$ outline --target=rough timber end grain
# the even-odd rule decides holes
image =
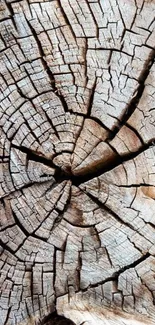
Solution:
[[[143,0],[53,0],[0,0],[0,325],[153,325],[155,321],[155,147],[155,21],[155,1]]]

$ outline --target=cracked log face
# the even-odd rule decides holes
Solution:
[[[154,144],[155,138],[155,66],[154,62],[155,28],[155,1],[129,0],[57,0],[53,1],[35,0],[0,0],[0,122],[1,126],[0,147],[0,270],[0,325],[62,324],[123,325],[154,324],[155,314],[155,150]]]

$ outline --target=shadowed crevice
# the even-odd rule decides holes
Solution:
[[[134,112],[143,94],[145,87],[145,82],[149,74],[151,68],[154,63],[155,57],[155,49],[152,49],[150,52],[149,56],[147,61],[145,62],[144,67],[138,79],[139,84],[137,88],[135,96],[133,97],[127,105],[125,111],[125,112],[122,117],[118,123],[118,125],[113,129],[113,133],[111,137],[109,137],[109,140],[112,140],[116,135],[118,133],[122,126],[124,126],[130,117]]]
[[[52,313],[43,319],[41,323],[38,325],[75,325],[75,323],[69,319],[64,317],[65,316],[62,316],[58,315],[56,311]]]
[[[75,175],[71,172],[71,168],[66,169],[65,171],[58,166],[54,164],[52,160],[56,155],[55,155],[50,159],[36,152],[35,152],[28,148],[22,146],[20,147],[13,145],[11,146],[27,154],[27,159],[42,163],[43,164],[54,169],[55,170],[55,174],[53,176],[58,183],[63,181],[66,180],[71,180],[73,185],[78,186],[83,183],[88,181],[96,177],[98,177],[107,172],[117,167],[123,163],[127,161],[131,160],[135,158],[140,154],[144,152],[148,149],[153,146],[153,140],[152,138],[149,142],[141,146],[140,149],[135,152],[129,152],[129,153],[122,156],[121,156],[115,152],[115,149],[111,146],[115,154],[114,155],[113,159],[110,160],[105,166],[104,159],[102,164],[96,168],[92,168],[92,170],[85,170],[85,173],[80,175],[81,174]]]
[[[99,285],[103,285],[103,284],[111,281],[115,281],[117,282],[120,275],[125,272],[125,271],[135,267],[146,260],[151,256],[149,252],[147,252],[147,253],[135,261],[131,263],[128,265],[126,265],[118,270],[119,271],[114,272],[113,275],[105,279],[93,284],[90,284],[89,287],[79,290],[82,292],[86,292],[88,289],[92,288],[95,288],[99,286]]]

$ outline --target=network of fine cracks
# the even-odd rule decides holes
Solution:
[[[0,150],[0,267],[1,271],[0,284],[0,310],[2,325],[95,324],[126,324],[131,318],[133,323],[153,324],[155,314],[154,309],[155,265],[155,178],[154,157],[155,153],[154,100],[155,77],[154,22],[155,1],[133,1],[129,2],[109,0],[99,1],[56,0],[52,1],[14,1],[6,0],[1,2],[0,19],[0,119],[1,123]]]

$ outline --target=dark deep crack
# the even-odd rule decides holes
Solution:
[[[42,46],[41,41],[40,41],[36,32],[34,28],[33,28],[31,23],[27,20],[28,25],[35,40],[37,44],[40,55],[40,58],[42,62],[44,69],[46,72],[49,78],[52,87],[54,92],[61,102],[65,112],[67,112],[69,110],[66,102],[64,96],[61,95],[58,91],[55,80],[54,75],[51,70],[46,61],[46,59]]]
[[[87,195],[93,202],[97,204],[97,206],[101,208],[102,210],[107,212],[112,216],[122,225],[124,225],[128,227],[132,230],[136,231],[136,230],[129,222],[125,221],[121,218],[120,218],[118,214],[117,214],[113,211],[104,203],[103,203],[98,199],[86,191],[84,191]],[[80,188],[82,191],[84,190]]]
[[[111,276],[94,284],[90,284],[87,288],[81,289],[80,290],[81,292],[85,292],[89,289],[93,288],[97,288],[99,286],[104,284],[105,283],[113,281],[118,281],[119,276],[127,270],[129,270],[136,267],[138,265],[146,260],[151,256],[149,255],[151,254],[147,253],[145,254],[141,257],[135,261],[128,265],[125,265],[125,266],[121,268],[117,271]]]
[[[44,318],[39,325],[75,325],[75,323],[69,319],[65,317],[60,315],[55,311]]]
[[[154,63],[155,57],[155,49],[152,49],[147,60],[144,65],[143,69],[138,79],[139,84],[136,90],[136,94],[134,96],[127,105],[124,113],[121,119],[117,125],[113,130],[112,138],[111,136],[109,139],[109,140],[113,139],[119,131],[121,128],[121,127],[125,125],[130,117],[133,113],[137,107],[138,104],[143,94],[145,87],[145,82],[149,74],[150,70]]]
[[[115,152],[115,148],[111,147],[114,151],[115,153],[114,158],[106,165],[104,165],[104,160],[103,162],[104,168],[102,165],[97,169],[90,172],[91,171],[86,171],[84,175],[75,175],[71,173],[71,169],[69,168],[64,171],[59,167],[55,164],[54,164],[52,160],[56,155],[53,155],[52,159],[46,157],[41,154],[30,149],[22,146],[20,147],[13,145],[11,146],[27,154],[27,159],[30,160],[36,161],[42,163],[47,166],[52,168],[56,171],[55,172],[53,176],[57,182],[60,182],[66,180],[71,180],[73,185],[79,186],[79,185],[88,181],[94,178],[98,177],[107,172],[111,170],[112,170],[120,165],[125,162],[131,160],[135,158],[140,154],[144,152],[148,149],[153,146],[153,140],[151,139],[152,140],[148,143],[141,146],[140,149],[135,152],[126,154],[126,155],[121,156]]]

